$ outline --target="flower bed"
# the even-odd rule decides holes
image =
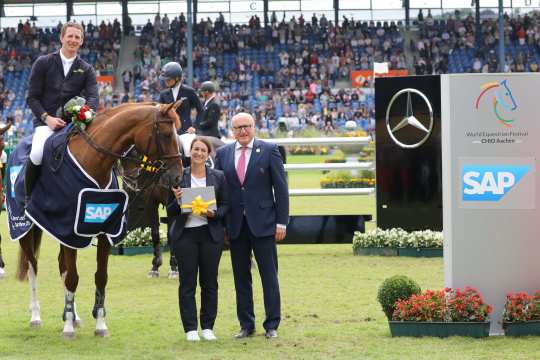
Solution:
[[[367,170],[363,170],[359,177],[353,177],[350,172],[346,171],[332,171],[326,174],[321,178],[320,182],[321,188],[325,189],[328,188],[373,188],[375,185],[375,179],[373,171]]]
[[[442,233],[429,230],[408,232],[400,228],[382,230],[378,228],[365,233],[355,232],[353,238],[353,254],[358,255],[400,256],[429,257],[438,257],[442,256],[443,239]]]
[[[427,290],[419,294],[413,294],[410,298],[399,300],[395,303],[395,310],[389,323],[392,336],[429,336],[444,337],[456,335],[461,336],[484,337],[489,336],[489,326],[488,316],[492,311],[492,307],[484,302],[479,292],[475,288],[467,287],[463,290],[446,288],[438,291]]]
[[[148,253],[153,253],[153,246],[150,226],[145,228],[138,228],[130,231],[120,245],[111,249],[111,255],[134,255]],[[164,231],[160,229],[160,244],[162,251],[167,251],[168,247],[166,244],[166,235]]]
[[[540,291],[538,291],[533,295],[529,295],[525,292],[511,293],[507,295],[503,316],[503,328],[506,336],[517,336],[540,335]]]

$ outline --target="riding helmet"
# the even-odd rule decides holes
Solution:
[[[216,92],[216,88],[213,82],[209,81],[206,81],[202,83],[200,89],[199,87],[199,92],[207,92],[214,93]]]
[[[182,77],[183,72],[182,68],[180,64],[176,62],[169,62],[163,66],[160,73],[159,79],[164,81],[167,80],[173,80],[178,79]]]

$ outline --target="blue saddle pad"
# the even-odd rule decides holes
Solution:
[[[8,183],[8,188],[13,189],[7,197],[11,239],[16,240],[28,232],[34,223],[62,244],[71,248],[80,249],[89,246],[93,237],[99,234],[105,234],[112,245],[116,245],[124,238],[126,231],[127,208],[128,196],[119,186],[116,174],[112,170],[109,182],[105,189],[101,189],[96,181],[85,172],[66,146],[69,128],[53,134],[45,143],[40,177],[32,192],[32,197],[24,213],[24,175],[17,176],[17,166],[24,163],[30,151],[30,146],[23,162],[21,156],[10,156],[8,167],[10,175],[9,180],[15,179],[14,186]],[[18,174],[24,174],[25,167],[23,165],[18,169]],[[12,219],[19,219],[19,224],[12,223]],[[17,152],[18,146],[12,155]]]

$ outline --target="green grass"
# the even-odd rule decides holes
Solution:
[[[147,279],[146,273],[150,266],[151,256],[110,257],[109,285],[107,289],[107,319],[111,334],[111,338],[103,339],[93,337],[94,322],[90,314],[93,303],[95,260],[95,248],[79,252],[79,268],[80,280],[76,298],[79,312],[85,323],[73,341],[63,340],[60,335],[62,328],[63,289],[57,271],[57,243],[45,237],[40,260],[39,293],[44,324],[39,330],[28,327],[28,286],[13,279],[17,244],[5,241],[3,245],[9,276],[0,281],[0,359],[255,359],[534,359],[540,357],[540,341],[535,338],[512,339],[503,337],[480,340],[464,338],[437,339],[391,338],[385,318],[375,299],[378,286],[386,277],[396,274],[408,275],[417,280],[423,288],[439,288],[443,286],[442,259],[352,257],[350,245],[285,245],[279,247],[283,318],[278,340],[266,341],[262,335],[262,292],[258,276],[254,277],[255,298],[258,332],[256,337],[241,342],[231,338],[238,329],[235,313],[235,299],[229,253],[224,253],[220,267],[219,309],[215,329],[219,340],[215,343],[187,343],[180,328],[177,297],[177,282],[165,278]]]
[[[95,248],[79,252],[79,289],[76,296],[78,310],[84,322],[75,339],[69,342],[60,337],[62,329],[63,289],[57,270],[57,243],[46,237],[42,246],[38,288],[44,324],[40,329],[29,329],[29,314],[27,310],[29,298],[28,285],[16,282],[13,276],[18,245],[7,240],[4,212],[0,218],[4,255],[7,264],[8,277],[0,281],[0,359],[281,359],[540,359],[540,341],[535,338],[509,338],[499,337],[480,340],[455,337],[447,339],[421,338],[391,338],[385,318],[376,301],[377,288],[384,279],[395,274],[404,274],[416,279],[423,288],[441,288],[443,284],[443,259],[352,257],[351,245],[283,245],[278,248],[283,317],[278,339],[268,342],[262,334],[263,307],[261,285],[258,276],[254,275],[254,286],[258,333],[256,337],[243,341],[233,340],[232,335],[239,330],[235,314],[235,297],[229,253],[225,251],[220,266],[219,310],[215,330],[219,340],[214,343],[186,343],[180,326],[177,295],[178,282],[165,279],[147,279],[146,274],[150,267],[151,256],[111,257],[106,301],[108,326],[111,332],[111,338],[102,339],[93,337],[94,321],[91,316],[93,302],[95,262]],[[308,212],[357,210],[360,206],[374,206],[373,202],[361,205],[347,198],[344,204],[335,199],[324,198],[308,207],[293,200],[292,213]]]

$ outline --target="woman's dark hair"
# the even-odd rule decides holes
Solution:
[[[208,139],[198,136],[191,142],[190,151],[191,151],[195,142],[199,141],[205,144],[208,150],[208,154],[211,154],[213,150],[213,149],[212,145]]]

